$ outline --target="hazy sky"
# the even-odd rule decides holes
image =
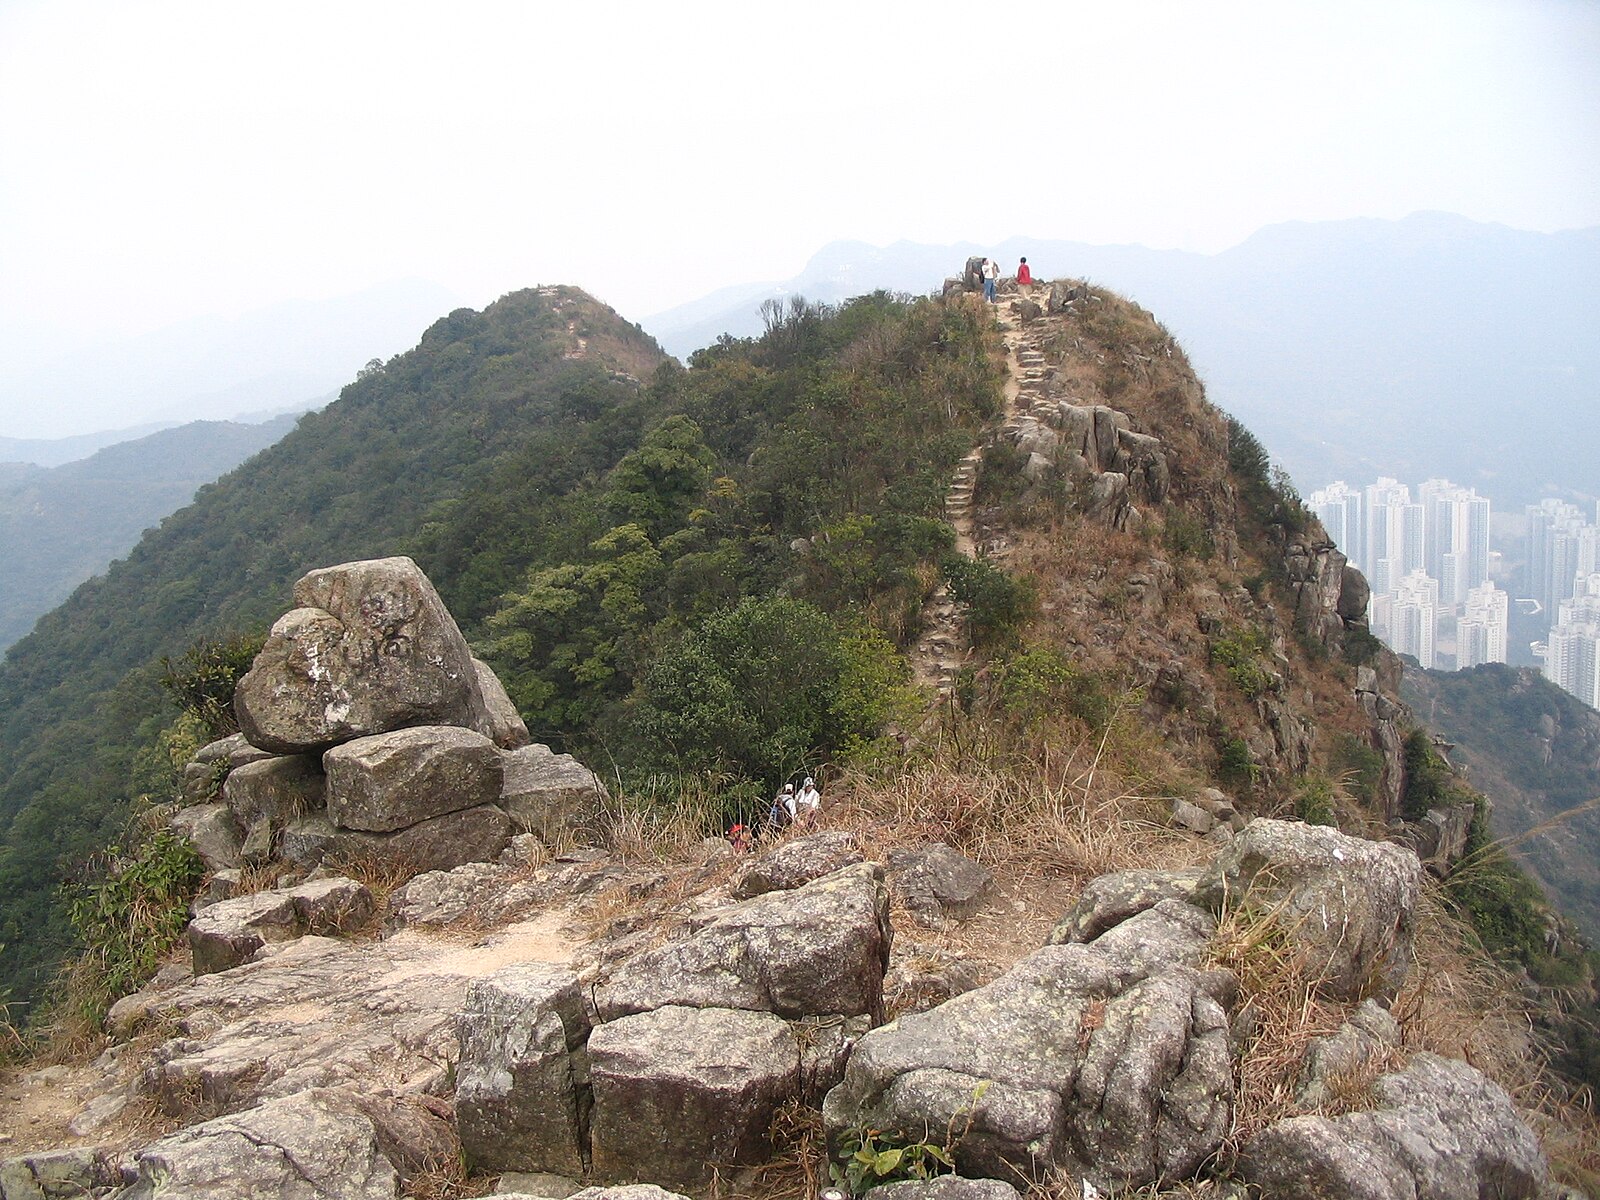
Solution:
[[[237,314],[290,298],[327,298],[400,277],[437,280],[477,306],[530,283],[577,282],[635,319],[730,283],[790,276],[829,240],[997,241],[1012,234],[1219,251],[1269,222],[1444,210],[1539,231],[1600,224],[1600,2],[1138,0],[946,5],[929,0],[800,4],[350,0],[0,0],[0,359],[32,365],[101,337],[139,333],[203,313]],[[28,397],[0,393],[0,434]]]

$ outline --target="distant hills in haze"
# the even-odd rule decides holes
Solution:
[[[190,501],[198,490],[276,441],[295,426],[298,414],[288,414],[260,424],[200,421],[116,442],[80,459],[49,467],[23,462],[0,462],[0,652],[25,635],[39,617],[65,600],[80,583],[104,571],[113,560],[129,552],[144,532]],[[19,447],[0,443],[0,460]],[[74,450],[93,438],[68,439]],[[39,443],[48,458],[54,443]],[[53,453],[71,453],[70,448],[55,448]]]
[[[1357,483],[1384,474],[1414,480],[1440,475],[1484,491],[1506,508],[1555,494],[1583,500],[1600,494],[1593,447],[1600,442],[1600,342],[1592,328],[1600,303],[1600,227],[1542,235],[1439,213],[1419,213],[1398,221],[1366,219],[1273,225],[1219,255],[1015,238],[994,246],[831,243],[791,280],[734,286],[641,322],[672,353],[683,356],[727,333],[742,337],[761,331],[760,304],[769,297],[796,294],[831,302],[880,288],[925,294],[972,254],[993,254],[1009,273],[1026,254],[1037,278],[1084,277],[1130,296],[1155,313],[1184,344],[1216,403],[1245,423],[1305,490],[1342,477]]]

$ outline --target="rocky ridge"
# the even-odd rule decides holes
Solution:
[[[215,873],[189,931],[190,958],[113,1010],[114,1045],[91,1068],[32,1081],[73,1098],[69,1144],[0,1163],[0,1196],[393,1196],[416,1193],[462,1154],[480,1175],[535,1173],[623,1186],[646,1180],[697,1194],[741,1180],[772,1158],[774,1118],[798,1104],[819,1111],[835,1151],[869,1128],[904,1146],[947,1132],[966,1182],[891,1186],[1003,1199],[1039,1180],[1106,1190],[1178,1181],[1214,1170],[1235,1118],[1238,1059],[1254,1036],[1250,988],[1217,951],[1222,928],[1262,921],[1348,1021],[1304,1056],[1305,1112],[1257,1131],[1230,1162],[1265,1196],[1555,1196],[1537,1140],[1503,1091],[1469,1064],[1419,1054],[1398,1070],[1387,1004],[1407,980],[1422,865],[1412,851],[1293,823],[1249,819],[1220,793],[1197,804],[1221,850],[1195,870],[1093,879],[1044,945],[1021,946],[1014,963],[956,955],[934,967],[906,930],[956,928],[998,902],[984,869],[945,846],[900,847],[873,862],[870,844],[843,828],[788,840],[749,860],[714,840],[668,870],[597,849],[599,781],[580,764],[530,744],[492,673],[474,660],[414,563],[384,559],[308,575],[240,694],[242,737],[207,747],[188,772],[190,806],[173,821],[201,847]],[[1044,336],[1035,349],[1011,338],[1017,386],[1040,394],[1000,435],[1027,449],[1034,482],[1093,477],[1078,493],[1107,530],[1126,536],[1170,488],[1196,486],[1139,416],[1049,395],[1064,385]],[[1313,538],[1288,547],[1298,627],[1332,645],[1351,627],[1344,566]],[[1285,670],[1257,706],[1271,734],[1264,760],[1292,764],[1303,729]],[[1328,1116],[1314,1097],[1375,1072],[1368,1107]],[[1046,313],[1011,312],[1039,335],[1091,297],[1060,284]],[[965,538],[995,557],[1031,552],[992,534],[972,508]],[[1371,672],[1356,688],[1381,743],[1384,682]],[[1253,601],[1227,595],[1198,630],[1213,637]],[[350,876],[377,868],[411,878],[386,898]],[[641,1185],[591,1189],[582,1195],[628,1200],[666,1194]],[[278,886],[234,896],[263,872]],[[1151,567],[1148,588],[1172,587]]]

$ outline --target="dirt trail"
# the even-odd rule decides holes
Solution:
[[[1002,297],[995,307],[1005,348],[1004,423],[1008,429],[1042,397],[1045,359],[1041,349],[1043,320],[1037,319],[1024,326],[1020,302],[1040,294],[1036,284],[1026,295],[1020,291]],[[915,683],[935,690],[941,699],[952,691],[957,675],[971,652],[964,621],[946,583],[941,582],[923,608],[924,630],[909,655]],[[955,531],[955,550],[968,557],[1002,561],[1010,547],[1002,543],[977,544],[973,511],[974,492],[984,449],[981,441],[961,460],[946,492],[945,515]]]

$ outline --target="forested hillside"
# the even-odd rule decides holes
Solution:
[[[1459,673],[1407,669],[1404,696],[1421,720],[1456,743],[1451,758],[1466,768],[1473,785],[1494,800],[1493,832],[1511,841],[1514,854],[1592,939],[1600,939],[1600,753],[1600,715],[1531,669],[1488,663]]]
[[[685,370],[667,362],[647,337],[574,288],[516,292],[480,313],[461,309],[430,327],[415,350],[365,371],[335,403],[167,520],[104,578],[86,585],[14,648],[0,671],[0,942],[8,943],[0,969],[21,1001],[33,995],[69,943],[56,886],[93,850],[115,840],[142,796],[169,794],[173,766],[160,743],[172,717],[159,684],[162,662],[201,640],[258,632],[287,605],[291,582],[309,568],[361,557],[411,553],[429,573],[465,630],[505,678],[536,737],[629,769],[721,770],[743,777],[752,795],[796,753],[869,737],[893,703],[902,666],[894,653],[951,537],[939,516],[949,472],[999,406],[999,365],[977,310],[875,295],[830,311],[797,304],[775,313],[763,338],[709,347]],[[775,705],[792,732],[766,737]]]
[[[0,578],[0,652],[25,634],[38,617],[63,601],[77,584],[103,571],[112,560],[128,552],[143,532],[192,499],[194,491],[279,439],[295,425],[293,416],[257,424],[199,421],[106,447],[86,458],[51,468],[9,463],[0,475],[0,560],[6,567]]]

